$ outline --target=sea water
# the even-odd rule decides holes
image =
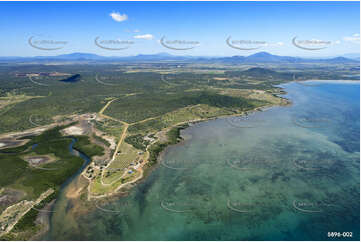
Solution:
[[[67,201],[58,201],[51,216],[50,230],[44,239],[55,240],[336,240],[359,240],[360,215],[360,139],[360,88],[359,83],[331,82],[314,83],[316,85],[302,85],[298,82],[282,85],[287,94],[283,96],[292,101],[292,105],[272,108],[243,117],[224,118],[195,124],[181,132],[185,140],[179,144],[167,148],[158,166],[144,181],[133,188],[129,195],[108,203],[103,203],[85,213],[77,213]]]

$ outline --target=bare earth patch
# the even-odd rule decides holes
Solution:
[[[85,132],[83,128],[79,126],[72,126],[63,130],[66,135],[81,135],[85,134]]]
[[[26,155],[28,156],[24,156],[23,159],[28,162],[31,166],[37,167],[44,164],[50,163],[56,161],[56,157],[53,155]]]
[[[0,139],[0,149],[11,148],[12,148],[24,145],[26,143],[30,140],[28,139],[20,140],[12,139],[14,140],[10,139]]]

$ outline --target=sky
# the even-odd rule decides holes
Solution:
[[[0,2],[0,56],[44,56],[66,54],[75,52],[90,53],[107,56],[125,56],[143,54],[153,54],[164,52],[175,55],[210,56],[219,56],[248,55],[261,51],[279,55],[317,57],[325,57],[342,55],[348,53],[360,53],[360,2],[354,2]],[[293,38],[297,45],[292,42]]]

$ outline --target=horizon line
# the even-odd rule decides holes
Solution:
[[[320,58],[324,59],[329,58],[333,58],[342,57],[351,59],[354,57],[345,57],[342,55],[360,55],[360,52],[355,52],[349,53],[351,52],[336,55],[320,56],[301,56],[285,55],[281,55],[273,54],[270,52],[264,51],[260,51],[258,52],[246,55],[234,54],[236,55],[179,55],[171,54],[167,52],[160,52],[149,54],[142,54],[142,53],[131,55],[102,55],[97,53],[87,52],[72,52],[60,54],[48,55],[44,55],[22,56],[0,56],[0,58],[24,58],[47,57],[56,57],[65,55],[80,54],[97,55],[95,56],[110,58],[114,57],[117,58],[134,57],[142,55],[146,56],[157,55],[164,55],[164,54],[175,57],[195,57],[212,58],[233,57],[237,57],[235,56],[243,57],[247,57],[261,53],[263,53],[276,56],[284,57],[307,58],[315,59],[316,58]]]

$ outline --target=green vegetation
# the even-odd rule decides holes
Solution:
[[[109,136],[118,137],[121,135],[122,131],[122,126],[123,126],[120,122],[109,119],[105,119],[101,121],[98,121],[92,120],[92,122],[95,126],[95,128],[99,130],[105,134]]]
[[[49,187],[54,188],[60,185],[78,169],[84,161],[81,158],[74,156],[69,153],[69,146],[71,142],[71,138],[63,138],[58,136],[48,139],[44,135],[34,137],[31,143],[35,141],[38,145],[35,150],[35,154],[55,154],[59,159],[59,161],[42,166],[42,168],[46,168],[50,170],[43,170],[32,168],[24,161],[20,159],[18,155],[8,154],[0,154],[0,165],[5,169],[1,169],[0,174],[0,186],[8,186],[16,188],[24,188],[28,195],[27,199],[33,199],[37,197]],[[92,150],[92,147],[88,146],[85,138],[81,137],[82,144],[77,144],[77,147],[73,147],[90,156],[101,153],[101,148],[98,146],[96,150]],[[16,177],[19,179],[14,179]]]
[[[111,144],[106,140],[101,137],[94,134],[91,136],[97,141],[104,144],[105,145],[109,147]]]
[[[42,193],[51,188],[57,191],[63,183],[77,171],[82,165],[84,161],[83,159],[70,153],[70,145],[73,141],[73,137],[63,137],[59,131],[67,126],[63,126],[48,130],[37,136],[23,137],[31,140],[24,145],[19,147],[1,150],[0,155],[0,186],[14,189],[24,191],[26,195],[21,198],[21,200],[31,200],[35,201]],[[73,147],[90,157],[103,154],[103,148],[90,143],[89,138],[85,136],[78,136],[74,137],[77,141]],[[39,212],[32,208],[15,226],[13,232],[22,232],[36,228],[34,222]],[[27,162],[20,158],[26,155],[31,155],[47,155],[52,154],[57,157],[57,161],[34,167],[30,166]],[[57,192],[55,192],[40,203],[34,208],[40,209],[56,197]],[[37,145],[33,150],[32,147],[35,143]]]
[[[108,115],[122,120],[129,123],[137,122],[149,118],[165,114],[180,108],[182,108],[193,105],[204,104],[215,107],[246,109],[253,109],[253,105],[249,103],[249,101],[241,97],[237,98],[218,94],[210,90],[208,91],[180,92],[180,93],[165,95],[157,95],[154,93],[149,93],[121,98],[113,103],[104,113]]]
[[[48,203],[55,199],[58,195],[58,191],[55,191],[50,195],[39,203],[39,204],[33,207],[36,209],[32,209],[22,217],[19,221],[14,227],[12,231],[16,233],[17,232],[26,231],[24,230],[33,229],[36,227],[35,221],[39,213],[38,209],[39,210],[40,210],[45,207]]]
[[[0,153],[0,164],[3,169],[0,170],[0,186],[9,186],[13,188],[26,191],[27,195],[26,199],[32,200],[37,198],[40,194],[49,188],[55,188],[59,186],[79,168],[84,160],[69,153],[69,146],[72,141],[70,137],[62,137],[59,131],[62,128],[58,127],[51,130],[46,131],[41,135],[33,137],[25,137],[32,140],[23,146],[17,148],[1,150],[4,152],[22,151],[21,153],[12,154]],[[32,151],[26,151],[34,144],[39,144],[32,152],[34,152],[39,155],[52,154],[59,158],[59,161],[43,165],[42,168],[48,169],[46,170],[33,168],[28,165],[28,163],[20,158],[20,154],[25,155]]]
[[[103,155],[104,153],[103,154],[104,149],[101,147],[94,144],[90,142],[89,138],[86,136],[75,136],[76,138],[76,142],[73,146],[73,148],[87,155],[88,157],[99,156]]]
[[[99,112],[109,100],[114,100],[96,120],[91,120],[96,129],[118,142],[126,127],[128,127],[125,138],[114,161],[104,175],[103,183],[111,183],[108,187],[101,184],[100,169],[96,171],[90,189],[96,195],[101,195],[112,191],[120,185],[138,176],[138,171],[131,175],[118,179],[131,163],[146,160],[149,150],[149,167],[157,163],[158,156],[168,145],[175,144],[180,140],[180,130],[188,126],[185,124],[192,120],[201,120],[222,116],[240,114],[259,107],[284,104],[286,101],[274,95],[283,91],[274,86],[294,80],[319,79],[348,79],[360,76],[358,63],[346,65],[327,65],[318,63],[306,64],[256,64],[247,66],[235,63],[223,64],[160,62],[158,63],[128,63],[64,65],[18,64],[0,64],[0,133],[26,130],[31,128],[64,120],[71,115]],[[52,188],[57,191],[62,184],[82,166],[84,160],[69,153],[69,145],[76,139],[74,148],[90,157],[104,155],[103,148],[91,143],[87,136],[64,137],[59,131],[66,127],[56,127],[37,136],[23,137],[31,140],[22,146],[0,150],[0,187],[13,189],[25,192],[20,199],[34,200],[47,189]],[[17,224],[14,231],[19,232],[35,229],[34,221],[38,212],[32,209]],[[22,158],[37,155],[52,155],[57,160],[35,167],[31,166]],[[16,76],[15,72],[30,73],[48,72],[71,73],[79,73],[63,79],[52,76],[41,76],[30,79],[26,76]],[[110,143],[103,137],[92,134],[92,139],[109,147]],[[54,193],[36,208],[40,208],[56,196]],[[167,129],[166,138],[162,137],[156,140],[155,134],[163,133]],[[20,239],[11,233],[1,239]],[[37,144],[37,148],[31,149],[33,144]]]
[[[167,133],[167,141],[165,142],[159,142],[154,144],[150,146],[149,150],[150,154],[148,165],[148,166],[152,166],[157,163],[158,157],[159,155],[167,146],[175,144],[179,142],[180,136],[180,130],[184,129],[188,127],[188,125],[184,124],[185,125],[181,125],[171,128]]]
[[[132,145],[137,149],[139,149],[145,151],[147,146],[150,142],[146,140],[144,140],[142,135],[140,134],[135,135],[126,137],[125,142]]]
[[[345,75],[359,75],[358,63],[348,66],[338,65],[329,65],[313,63],[311,65],[301,64],[273,65],[261,64],[250,66],[247,71],[243,65],[238,65],[194,63],[160,63],[112,64],[36,65],[0,65],[0,99],[10,93],[16,94],[16,96],[43,97],[37,98],[24,99],[20,102],[9,104],[4,107],[0,107],[0,133],[27,129],[36,127],[29,120],[31,115],[39,121],[41,125],[53,122],[52,117],[59,115],[68,115],[76,113],[83,113],[98,112],[109,98],[119,98],[103,113],[123,121],[130,123],[161,115],[190,105],[205,104],[212,106],[229,108],[238,105],[244,108],[249,106],[248,100],[225,97],[214,92],[213,88],[251,89],[264,90],[272,89],[276,84],[292,81],[295,74],[297,79],[317,78],[322,79],[345,79]],[[14,71],[29,73],[49,72],[70,73],[79,73],[68,78],[81,78],[82,81],[70,82],[59,81],[60,77],[39,77],[35,80],[48,86],[44,86],[31,82],[27,76],[15,76]],[[96,81],[96,75],[101,82]]]

